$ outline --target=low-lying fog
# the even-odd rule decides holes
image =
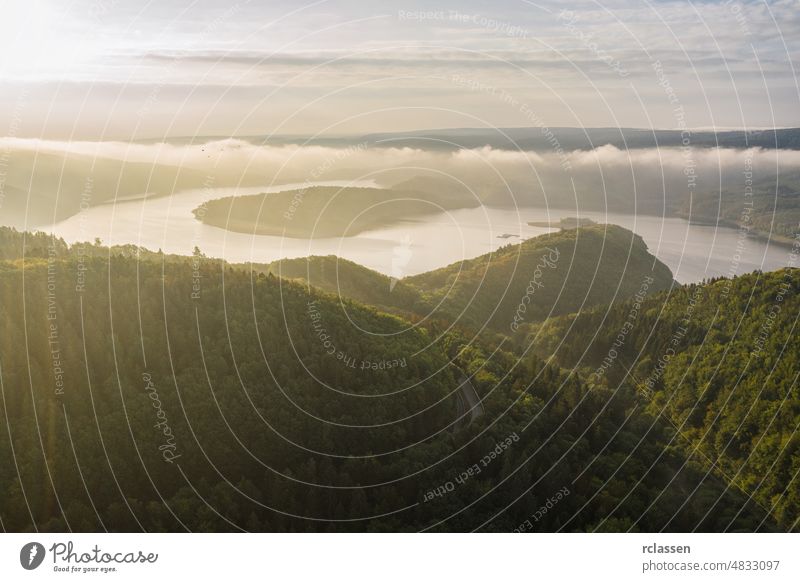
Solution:
[[[208,254],[235,260],[263,261],[307,254],[338,254],[386,272],[396,244],[410,244],[419,260],[408,268],[410,274],[476,255],[519,238],[498,239],[497,235],[510,234],[525,238],[547,231],[528,226],[526,221],[580,215],[623,225],[642,234],[654,252],[684,281],[729,273],[737,242],[736,230],[689,225],[675,215],[690,210],[694,195],[709,193],[745,204],[748,184],[771,182],[800,170],[800,151],[751,149],[703,149],[689,148],[622,150],[607,145],[590,151],[518,152],[485,148],[445,152],[406,148],[388,148],[257,145],[243,140],[229,139],[194,145],[131,143],[59,142],[0,138],[0,224],[52,231],[70,241],[100,238],[109,243],[131,243],[187,254],[195,244]],[[197,223],[190,211],[205,200],[233,193],[277,191],[289,184],[321,183],[391,185],[419,175],[443,179],[466,198],[476,198],[486,206],[395,225],[348,240],[306,241],[237,234]],[[738,258],[735,271],[776,268],[786,263],[786,250],[750,239],[746,256]],[[145,194],[159,196],[145,201],[131,201]]]

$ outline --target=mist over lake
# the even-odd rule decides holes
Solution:
[[[406,275],[414,275],[493,251],[505,245],[557,230],[528,226],[528,221],[557,223],[563,217],[574,216],[574,210],[525,207],[515,210],[482,206],[478,208],[460,209],[404,221],[400,224],[345,237],[307,240],[295,238],[238,233],[203,224],[194,217],[192,210],[205,201],[227,196],[283,191],[310,185],[306,183],[261,187],[191,190],[164,197],[116,202],[90,208],[45,229],[69,242],[81,242],[98,237],[107,245],[131,244],[168,253],[189,255],[196,245],[207,255],[236,263],[249,262],[261,263],[313,255],[338,255],[390,276],[397,249],[408,247],[411,252],[402,272]],[[746,273],[758,269],[768,271],[786,266],[789,260],[789,249],[751,237],[742,237],[738,229],[696,225],[680,218],[586,211],[579,214],[597,222],[623,226],[642,236],[650,251],[671,268],[680,283],[698,282],[707,278]],[[316,185],[340,186],[376,186],[374,181],[349,182],[329,180]]]

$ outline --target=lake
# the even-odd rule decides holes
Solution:
[[[133,244],[168,253],[190,254],[196,245],[208,256],[226,259],[231,262],[262,262],[313,255],[337,255],[394,277],[417,274],[492,251],[501,246],[546,233],[552,229],[528,226],[527,221],[558,222],[559,218],[574,215],[574,211],[536,208],[504,209],[484,207],[452,211],[409,221],[345,238],[307,240],[236,233],[202,224],[193,217],[192,210],[205,201],[225,196],[273,192],[303,187],[309,184],[284,185],[275,187],[225,188],[184,191],[165,197],[128,200],[93,207],[43,230],[51,231],[71,243],[99,238],[106,244]],[[670,267],[679,283],[697,282],[705,278],[750,272],[756,269],[767,271],[787,266],[791,249],[751,238],[740,240],[739,230],[726,227],[692,225],[683,219],[586,211],[580,214],[597,222],[621,225],[641,235],[652,253]],[[371,182],[321,182],[315,185],[346,186],[377,186]]]

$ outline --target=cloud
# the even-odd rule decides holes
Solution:
[[[33,18],[29,8],[10,11],[0,25],[0,43],[13,58],[1,65],[0,127],[6,126],[17,105],[4,85],[14,83],[30,90],[24,126],[17,135],[52,137],[67,135],[103,139],[109,135],[131,137],[212,133],[222,135],[268,131],[311,133],[371,111],[384,110],[385,116],[336,131],[364,132],[367,126],[387,131],[408,128],[409,119],[394,113],[404,107],[426,106],[437,112],[417,112],[416,129],[441,124],[439,110],[450,108],[499,126],[524,124],[516,112],[486,97],[457,91],[447,80],[455,74],[470,76],[535,105],[550,125],[675,127],[673,111],[653,73],[652,62],[660,60],[693,126],[797,126],[800,96],[793,66],[799,54],[800,14],[795,1],[722,0],[697,2],[674,0],[633,3],[628,0],[574,0],[569,20],[562,15],[563,3],[548,0],[495,2],[443,0],[430,8],[438,17],[419,19],[402,15],[420,7],[379,0],[367,4],[348,0],[310,2],[299,6],[288,1],[223,3],[217,0],[171,0],[135,8],[119,1],[79,0],[62,6],[49,3],[42,18]],[[137,114],[146,105],[149,116]],[[446,120],[450,128],[462,121]],[[291,116],[291,128],[282,125]]]
[[[447,152],[435,152],[414,148],[368,148],[363,143],[340,148],[317,146],[255,144],[245,140],[231,139],[188,145],[164,143],[71,142],[6,138],[0,140],[0,151],[58,154],[69,164],[71,159],[121,160],[126,163],[158,166],[177,166],[212,178],[213,186],[257,185],[262,186],[330,180],[370,180],[389,185],[420,175],[448,181],[454,189],[493,205],[543,206],[622,210],[653,213],[663,209],[664,205],[681,203],[690,192],[715,191],[720,184],[734,192],[744,192],[745,172],[752,171],[758,180],[800,171],[800,151],[748,149],[679,149],[673,148],[622,150],[609,145],[592,150],[567,152],[568,166],[557,152],[524,152],[492,149],[488,147]]]

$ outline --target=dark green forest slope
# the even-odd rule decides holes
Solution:
[[[631,387],[587,389],[587,384],[534,356],[517,354],[452,333],[437,339],[431,330],[350,301],[341,301],[298,284],[199,257],[178,258],[126,249],[72,247],[55,240],[52,246],[25,248],[25,259],[9,250],[0,264],[0,320],[5,328],[0,341],[0,518],[6,531],[184,531],[310,531],[515,530],[771,530],[777,526],[763,510],[670,442],[671,427],[643,411]],[[458,375],[467,374],[483,402],[485,414],[464,428],[457,412]],[[19,249],[19,234],[3,231],[4,244]],[[560,491],[557,510],[540,511]]]
[[[522,324],[628,298],[637,293],[645,281],[652,289],[668,289],[673,283],[670,269],[649,253],[641,237],[623,228],[613,225],[593,225],[535,237],[517,245],[509,245],[493,253],[402,280],[405,284],[419,290],[438,311],[460,322],[478,328],[485,326],[506,333],[515,333]]]
[[[361,303],[373,306],[382,310],[402,315],[413,320],[418,320],[427,315],[432,307],[418,289],[407,284],[405,280],[393,280],[388,276],[343,258],[332,255],[279,260],[268,264],[245,264],[242,268],[250,269],[257,273],[271,274],[315,287],[337,297],[353,299]]]
[[[350,298],[416,319],[447,320],[477,330],[485,327],[496,332],[515,335],[521,325],[556,315],[575,312],[595,305],[624,300],[638,293],[645,283],[650,290],[664,290],[674,284],[670,270],[649,252],[641,237],[624,228],[613,225],[594,225],[539,236],[520,243],[503,247],[494,252],[429,272],[395,281],[386,276],[341,258],[333,256],[282,260],[268,265],[252,265],[253,270],[301,280],[335,295]]]
[[[640,403],[651,415],[667,419],[695,457],[708,460],[737,489],[746,492],[774,515],[784,529],[796,529],[800,515],[800,388],[798,384],[800,344],[796,328],[800,314],[800,269],[785,269],[777,272],[749,274],[741,277],[676,288],[672,292],[652,295],[640,302],[632,301],[553,319],[531,329],[528,341],[543,358],[551,355],[564,368],[579,369],[592,386],[625,386],[637,391]]]

